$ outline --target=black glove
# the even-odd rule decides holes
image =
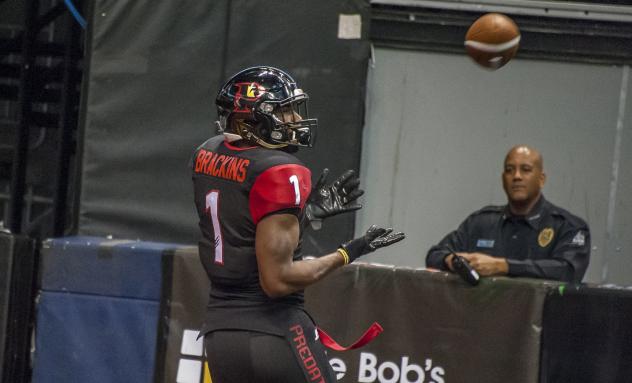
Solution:
[[[345,264],[351,263],[356,259],[361,256],[374,251],[379,248],[391,245],[404,239],[406,235],[402,232],[398,232],[394,233],[392,228],[385,229],[372,225],[367,231],[365,235],[342,244],[338,251],[345,259]]]
[[[343,213],[354,211],[360,209],[362,205],[354,203],[360,196],[364,194],[363,190],[359,189],[359,179],[355,174],[354,170],[348,170],[345,172],[331,184],[325,184],[329,171],[326,167],[322,173],[318,181],[312,190],[305,208],[306,215],[313,229],[318,230],[322,224],[322,220],[328,217]]]

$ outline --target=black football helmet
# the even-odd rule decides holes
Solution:
[[[291,76],[282,70],[268,66],[258,66],[243,70],[232,77],[224,84],[218,93],[216,100],[219,119],[218,124],[220,129],[227,135],[236,135],[265,147],[274,149],[288,146],[303,147],[312,147],[315,141],[317,125],[317,118],[309,119],[307,105],[308,95],[301,90]]]

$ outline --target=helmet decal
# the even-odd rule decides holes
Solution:
[[[261,97],[265,93],[266,89],[258,83],[254,82],[243,82],[239,83],[235,83],[236,91],[234,97],[234,112],[250,112],[246,106],[242,105],[241,100],[243,99],[250,102],[255,101]]]
[[[248,84],[247,97],[255,98],[259,98],[260,93],[265,92],[265,88],[258,84],[253,82],[249,86]]]

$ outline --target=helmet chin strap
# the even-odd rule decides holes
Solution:
[[[259,145],[266,148],[271,149],[277,149],[282,148],[288,146],[287,144],[272,144],[265,141],[251,132],[246,133],[246,139],[253,141]]]
[[[265,141],[261,138],[256,135],[251,131],[252,127],[248,124],[242,121],[237,121],[237,127],[238,133],[237,135],[241,138],[247,139],[263,147],[270,149],[277,149],[282,148],[288,146],[287,144],[275,144],[269,143]]]

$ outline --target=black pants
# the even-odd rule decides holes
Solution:
[[[213,383],[283,383],[312,382],[335,383],[336,380],[325,353],[324,346],[313,338],[313,332],[304,338],[308,338],[309,355],[299,341],[291,335],[287,338],[258,332],[239,330],[222,330],[205,334],[205,348],[211,375]]]

